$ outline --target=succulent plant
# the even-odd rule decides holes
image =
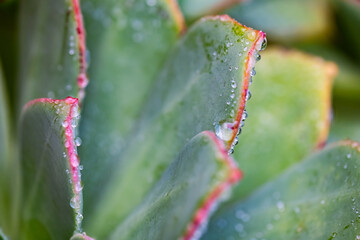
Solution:
[[[360,239],[358,172],[360,161],[360,142],[346,140],[326,145],[330,126],[332,80],[347,77],[356,86],[357,73],[345,74],[344,68],[333,63],[300,51],[271,45],[260,57],[259,52],[266,47],[265,33],[243,25],[227,15],[203,16],[209,13],[227,12],[236,19],[243,18],[255,27],[259,20],[248,12],[268,5],[265,1],[246,2],[227,10],[233,1],[179,0],[179,4],[174,0],[130,0],[110,1],[80,0],[24,0],[0,3],[5,24],[0,24],[1,31],[18,40],[17,44],[5,39],[9,49],[0,48],[0,203],[0,239],[228,239]],[[329,32],[331,28],[326,23],[326,14],[317,14],[328,3],[308,1],[299,9],[315,17],[303,22],[290,21],[275,32],[271,21],[264,23],[274,41],[305,49],[304,41]],[[268,9],[275,10],[299,6],[299,0],[290,1],[289,6],[278,0]],[[360,88],[352,87],[355,100]],[[341,95],[344,84],[335,85]],[[290,29],[305,29],[300,35]],[[333,134],[334,141],[345,136]],[[14,28],[6,28],[6,23],[12,23]]]

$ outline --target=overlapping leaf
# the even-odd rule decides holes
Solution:
[[[235,150],[234,158],[238,161],[245,174],[244,178],[237,188],[233,198],[235,201],[247,195],[277,175],[285,169],[304,158],[318,146],[322,146],[327,138],[329,128],[331,111],[330,106],[331,84],[336,72],[336,65],[326,62],[318,58],[295,51],[291,51],[278,48],[272,48],[264,52],[263,59],[258,64],[252,92],[254,96],[248,104],[249,121],[239,139],[239,145]]]
[[[63,100],[38,99],[28,103],[23,113],[20,132],[21,138],[21,156],[22,190],[20,203],[21,209],[21,229],[13,235],[13,239],[69,239],[74,231],[80,231],[82,217],[81,212],[81,192],[79,163],[76,154],[76,149],[74,136],[78,113],[77,99],[69,98]]]
[[[360,227],[359,214],[360,203],[359,190],[360,144],[348,141],[339,143],[327,148],[294,167],[275,180],[267,184],[243,203],[236,203],[223,210],[221,214],[212,220],[209,226],[209,230],[202,239],[250,239],[254,238],[267,239],[279,239],[279,237],[286,239],[355,239],[360,238],[358,228]]]
[[[216,138],[215,134],[208,132],[204,132],[190,140],[165,172],[161,179],[154,187],[149,194],[139,206],[116,230],[109,239],[165,239],[190,239],[200,234],[208,216],[216,205],[219,204],[220,197],[228,190],[230,186],[240,178],[241,174],[227,154],[225,147],[222,142]]]
[[[224,121],[232,123],[231,140],[235,137],[245,105],[245,100],[249,82],[250,71],[253,66],[257,52],[261,47],[264,37],[263,33],[242,26],[226,16],[202,19],[190,29],[169,57],[154,86],[150,91],[152,93],[141,115],[141,119],[136,125],[136,130],[126,146],[125,150],[117,159],[117,165],[113,165],[111,173],[106,172],[109,181],[96,191],[101,198],[96,210],[95,214],[91,215],[91,222],[86,227],[86,231],[97,237],[102,237],[111,230],[114,224],[120,221],[136,206],[159,178],[172,160],[188,140],[198,133],[205,130],[214,130],[215,125]],[[89,172],[98,170],[88,167]]]

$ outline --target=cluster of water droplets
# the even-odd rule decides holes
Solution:
[[[223,141],[228,142],[233,138],[233,131],[237,128],[237,133],[228,151],[228,155],[233,154],[235,146],[237,145],[239,140],[238,137],[241,133],[248,115],[245,107],[241,117],[240,122],[229,122],[225,120],[219,122],[214,124],[215,128],[215,132],[218,138],[222,139]],[[255,67],[255,63],[261,59],[259,52],[265,49],[267,44],[266,38],[264,38],[262,42],[260,41],[256,44],[255,48],[250,56],[250,53],[248,59],[245,55],[244,65],[248,67],[245,70],[245,77],[249,76],[247,89],[245,99],[245,106],[247,102],[252,96],[250,91],[248,88],[252,83],[252,78],[255,76],[256,72],[254,68]],[[234,119],[237,110],[236,108],[238,103],[235,92],[238,86],[234,78],[232,78],[231,83],[231,91],[229,99],[226,103],[228,107],[226,110],[230,109],[229,119]],[[243,44],[244,48],[243,50],[246,51],[250,50],[250,41],[254,41],[256,36],[255,31],[250,31],[244,34],[248,35],[246,39],[242,38],[238,40]],[[238,67],[234,68],[231,66],[229,66],[229,71],[232,71],[234,69],[238,70]],[[226,47],[231,47],[234,43],[226,43]],[[213,56],[218,55],[214,51]],[[240,51],[239,55],[241,58],[242,54]],[[244,32],[247,30],[243,29],[241,30]],[[247,72],[249,68],[251,71]]]
[[[70,201],[70,206],[75,210],[76,214],[75,218],[76,228],[76,232],[81,232],[81,223],[83,218],[82,211],[82,191],[83,187],[81,183],[81,171],[84,167],[80,163],[79,158],[77,153],[77,149],[81,144],[81,139],[78,137],[76,137],[76,128],[80,117],[78,104],[76,104],[76,99],[72,98],[68,98],[64,101],[60,100],[55,100],[56,113],[59,114],[63,112],[69,111],[69,115],[66,117],[62,123],[65,133],[65,140],[64,145],[66,149],[63,153],[63,157],[69,161],[70,166],[70,170],[66,168],[66,173],[69,178],[69,182],[73,187],[73,191],[74,195]]]

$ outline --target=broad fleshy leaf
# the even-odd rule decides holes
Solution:
[[[238,181],[241,177],[241,173],[237,168],[234,162],[228,155],[224,145],[212,132],[204,132],[196,136],[188,142],[176,158],[165,172],[162,177],[139,206],[116,230],[109,239],[132,239],[155,239],[159,240],[176,239],[192,239],[200,234],[204,228],[211,213],[230,189],[231,185]]]
[[[324,239],[360,239],[359,230],[360,225],[359,216],[360,203],[359,192],[360,143],[345,141],[327,148],[294,167],[272,182],[268,183],[244,202],[234,204],[225,209],[210,222],[207,234],[201,239],[266,239],[270,240],[275,239],[297,239],[311,240]]]
[[[86,159],[84,175],[84,182],[88,187],[84,190],[85,214],[91,214],[98,196],[98,189],[102,188],[103,180],[112,167],[112,162],[118,161],[119,154],[128,138],[129,133],[135,126],[146,97],[151,94],[149,90],[152,86],[156,75],[161,68],[170,50],[178,40],[180,32],[184,30],[180,12],[176,9],[175,2],[166,0],[150,1],[83,1],[82,5],[87,33],[88,46],[91,54],[91,66],[89,70],[90,83],[86,91],[86,97],[84,101],[80,133],[84,144],[79,153],[82,159]]]
[[[254,96],[249,102],[247,108],[249,119],[239,140],[239,145],[235,149],[234,157],[238,162],[245,174],[243,180],[236,189],[232,200],[237,200],[247,195],[263,184],[273,178],[287,168],[307,156],[317,147],[322,147],[327,138],[330,124],[331,85],[337,69],[333,63],[326,62],[319,58],[296,51],[277,48],[271,48],[264,52],[262,60],[257,64],[257,73],[255,77],[252,92]]]
[[[82,208],[82,199],[79,161],[76,151],[75,129],[79,115],[78,108],[78,100],[69,97],[64,100],[41,99],[37,99],[30,102],[25,106],[22,116],[20,135],[21,139],[21,164],[22,178],[21,213],[21,228],[18,234],[14,239],[69,239],[74,231],[81,232]]]
[[[268,39],[282,42],[290,42],[307,40],[315,38],[326,38],[329,34],[332,23],[330,16],[330,10],[328,2],[323,0],[253,0],[251,1],[242,1],[236,6],[226,11],[229,15],[245,25],[258,29],[260,29],[267,33]]]
[[[192,137],[202,131],[218,129],[218,135],[225,141],[229,150],[238,130],[246,100],[247,91],[249,86],[250,72],[254,65],[258,55],[257,51],[261,49],[265,37],[264,33],[247,28],[239,24],[227,16],[220,16],[206,18],[193,25],[169,57],[154,86],[150,91],[151,95],[132,136],[123,152],[117,159],[117,165],[112,165],[111,171],[106,173],[109,181],[102,183],[102,189],[97,189],[97,193],[101,198],[91,223],[85,229],[94,236],[102,238],[112,228],[114,224],[122,220],[141,200],[161,176],[163,172],[181,149]]]
[[[56,0],[20,0],[20,7],[19,34],[20,44],[19,51],[20,55],[19,72],[19,86],[20,94],[19,106],[21,110],[25,103],[33,99],[47,97],[61,99],[70,96],[77,96],[78,88],[76,79],[78,74],[79,64],[78,38],[76,32],[76,23],[73,11],[72,1]]]

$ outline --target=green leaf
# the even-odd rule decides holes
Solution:
[[[325,38],[328,36],[332,26],[331,16],[329,12],[329,7],[327,1],[319,0],[274,0],[270,1],[266,0],[253,0],[251,1],[243,1],[233,8],[227,11],[229,15],[244,24],[257,29],[261,29],[268,34],[267,35],[270,41],[288,42],[301,41],[317,38]]]
[[[246,196],[258,187],[273,178],[285,169],[304,158],[317,147],[321,147],[327,139],[330,121],[330,106],[331,84],[336,71],[336,65],[326,62],[318,58],[295,51],[278,48],[272,48],[265,51],[262,59],[257,66],[257,73],[255,77],[252,92],[254,96],[248,103],[247,110],[249,114],[249,120],[244,129],[243,134],[239,138],[239,146],[236,147],[234,156],[245,173],[243,180],[236,189],[232,200],[236,200]],[[268,164],[263,164],[265,160]]]
[[[45,97],[61,99],[70,96],[77,96],[78,89],[76,80],[79,67],[79,55],[77,46],[78,40],[72,8],[71,1],[57,0],[22,0],[20,3],[19,37],[20,41],[19,56],[20,61],[19,66],[20,109],[27,101],[37,98]]]
[[[121,221],[141,200],[160,177],[171,161],[186,143],[194,136],[200,132],[207,130],[214,130],[216,125],[229,148],[237,133],[245,104],[251,70],[253,66],[264,39],[264,33],[244,27],[225,15],[201,20],[190,29],[169,57],[154,86],[150,91],[151,95],[132,136],[128,141],[125,149],[106,173],[107,181],[99,183],[103,188],[97,188],[96,193],[100,200],[95,212],[91,217],[93,221],[86,226],[86,230],[94,236],[102,238],[113,227],[113,223]],[[89,167],[89,171],[97,172],[97,169]],[[88,162],[83,162],[86,170]]]
[[[75,139],[75,127],[77,123],[78,115],[78,100],[69,97],[64,100],[40,99],[33,100],[26,105],[22,117],[20,134],[21,144],[21,164],[22,178],[21,213],[22,226],[19,232],[20,236],[12,237],[15,239],[69,239],[74,231],[80,231],[82,215],[81,196],[81,188],[79,162],[76,152]]]
[[[84,101],[80,132],[83,143],[79,153],[82,159],[86,159],[85,171],[83,178],[87,187],[84,192],[85,206],[84,204],[86,214],[91,214],[98,196],[98,189],[102,187],[103,179],[107,177],[107,173],[112,167],[112,162],[116,161],[127,140],[128,135],[135,126],[146,97],[150,94],[149,89],[153,84],[156,75],[161,68],[170,50],[175,44],[183,28],[180,14],[168,0],[148,1],[122,1],[88,1],[83,3],[83,10],[87,33],[88,46],[91,53],[91,66],[89,70],[90,83],[86,90],[86,97]]]
[[[217,139],[214,133],[208,132],[204,132],[196,136],[188,142],[173,162],[165,172],[162,177],[139,206],[116,230],[109,239],[178,239],[182,237],[185,239],[190,239],[200,232],[207,220],[209,215],[224,197],[224,193],[229,190],[230,186],[241,178],[241,173],[237,168],[232,159],[228,157],[224,144]]]
[[[344,141],[327,148],[294,167],[275,180],[267,184],[244,202],[234,204],[225,209],[213,219],[209,225],[209,230],[202,239],[249,239],[256,238],[265,239],[279,239],[279,235],[283,239],[358,239],[360,223],[359,212],[360,207],[359,188],[360,174],[358,170],[360,166],[360,144],[356,142]]]

